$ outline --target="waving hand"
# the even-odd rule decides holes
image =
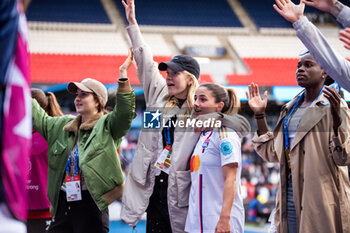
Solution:
[[[264,97],[262,100],[259,93],[259,87],[257,84],[251,83],[251,85],[249,85],[249,96],[247,91],[246,94],[248,100],[248,104],[251,109],[254,113],[255,114],[260,114],[264,113],[267,105],[267,91],[264,92]]]
[[[299,5],[295,5],[292,1],[288,0],[275,0],[276,4],[273,5],[273,8],[283,17],[288,21],[292,23],[296,22],[299,19],[303,16],[304,12],[305,4],[301,2],[300,1]]]
[[[125,12],[127,20],[129,23],[129,25],[132,25],[137,23],[136,20],[135,11],[135,7],[134,0],[122,0],[122,3],[125,9]]]

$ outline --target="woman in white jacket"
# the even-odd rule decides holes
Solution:
[[[294,27],[299,38],[310,52],[316,61],[325,71],[330,76],[346,90],[350,91],[350,62],[339,54],[338,52],[331,47],[326,39],[314,24],[312,24],[304,15],[305,4],[326,12],[330,13],[345,27],[350,27],[350,8],[344,5],[340,2],[336,0],[301,0],[298,6],[289,0],[275,0],[274,8],[280,15],[293,24]],[[344,40],[344,35],[346,35],[346,31],[342,31],[341,36]]]
[[[199,134],[186,132],[184,128],[172,126],[157,130],[141,129],[136,150],[126,182],[122,202],[121,219],[133,227],[134,227],[146,210],[147,213],[147,232],[184,232],[185,222],[187,213],[190,182],[189,159],[195,144],[198,140]],[[173,122],[177,120],[185,120],[191,113],[194,101],[193,99],[200,71],[198,63],[191,56],[181,55],[175,56],[170,62],[158,64],[154,62],[150,48],[144,42],[135,18],[134,0],[123,1],[129,25],[127,31],[131,40],[137,68],[137,75],[143,87],[147,109],[171,109],[163,119]],[[249,132],[250,128],[249,124],[243,117],[236,116],[228,122],[236,123],[237,131],[244,132]],[[162,153],[171,154],[170,161],[156,162],[161,157]],[[166,80],[161,75],[158,69],[167,71]],[[162,172],[155,164],[159,167],[167,167]],[[225,124],[226,116],[220,120]],[[153,116],[158,119],[158,114]]]

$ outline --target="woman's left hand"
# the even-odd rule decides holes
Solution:
[[[215,229],[215,233],[229,233],[231,232],[230,219],[231,218],[224,219],[220,217],[220,218],[217,224]]]
[[[129,48],[128,52],[128,56],[124,63],[119,67],[120,77],[121,78],[127,78],[127,72],[129,69],[132,63],[133,59],[133,53],[132,48]]]
[[[323,90],[324,95],[328,100],[330,103],[331,112],[333,119],[333,127],[336,137],[338,133],[338,129],[341,124],[340,111],[340,106],[341,98],[340,96],[335,89],[331,88],[332,87],[325,86],[325,87]]]

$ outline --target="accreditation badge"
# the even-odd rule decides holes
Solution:
[[[78,175],[74,176],[67,176],[65,180],[66,188],[67,203],[68,202],[77,201],[82,200],[81,193],[80,176]]]
[[[168,174],[169,174],[169,169],[171,164],[170,159],[172,151],[170,144],[169,146],[168,144],[161,153],[154,165],[159,169],[164,172]]]

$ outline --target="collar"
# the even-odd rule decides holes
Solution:
[[[79,130],[86,130],[84,131],[92,130],[95,125],[99,119],[103,116],[103,112],[101,112],[94,115],[94,116],[87,121],[81,124],[81,120],[82,116],[80,115],[79,115],[69,122],[64,126],[63,130],[67,132],[77,132],[79,128]]]

